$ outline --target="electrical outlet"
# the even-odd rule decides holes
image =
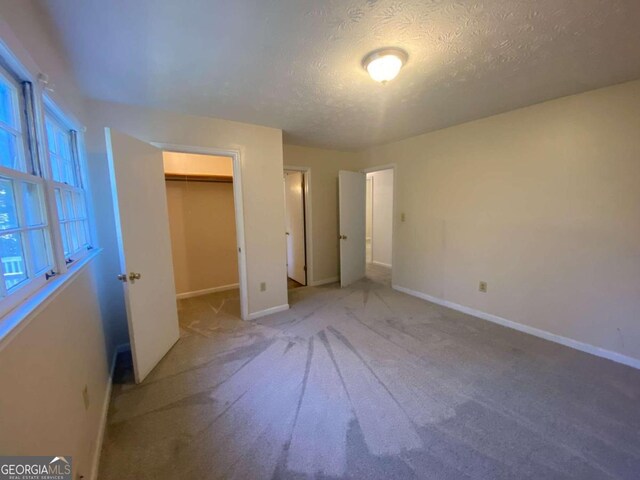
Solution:
[[[266,291],[266,282],[261,282],[260,285],[260,291],[262,292]]]
[[[479,291],[483,293],[487,293],[488,286],[486,281],[480,281],[479,284]]]
[[[82,394],[85,410],[87,410],[89,409],[90,401],[89,396],[88,387],[86,384],[83,389]]]

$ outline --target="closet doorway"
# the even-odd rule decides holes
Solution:
[[[241,317],[240,302],[238,257],[238,243],[236,229],[236,213],[234,193],[234,166],[232,157],[167,151],[163,151],[163,155],[167,203],[177,299],[180,306],[187,307],[205,302],[211,305],[215,311],[224,309],[226,314]]]

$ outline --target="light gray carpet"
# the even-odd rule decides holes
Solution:
[[[640,372],[624,366],[461,314],[391,290],[387,271],[372,268],[367,279],[348,289],[332,286],[299,288],[290,292],[291,310],[253,323],[239,321],[237,292],[218,293],[180,302],[181,339],[144,384],[114,386],[100,468],[100,479],[256,479],[341,478],[374,479],[575,479],[640,478]]]

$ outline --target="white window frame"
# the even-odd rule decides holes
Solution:
[[[51,273],[55,264],[53,248],[51,237],[51,227],[49,219],[45,218],[45,224],[30,227],[21,224],[20,228],[1,230],[0,235],[16,233],[21,235],[23,255],[27,278],[8,291],[2,274],[0,281],[0,313],[3,314],[14,308],[31,295],[45,285],[47,280],[52,277]],[[45,229],[49,235],[45,237],[50,258],[48,266],[40,271],[34,271],[33,262],[29,242],[25,240],[22,234],[32,230]],[[43,179],[19,172],[0,167],[0,176],[11,180],[24,181],[40,185],[42,194],[41,201],[42,209],[46,218],[46,207],[44,183]],[[23,224],[25,214],[22,195],[22,186],[14,181],[14,192],[16,207],[19,223]],[[4,275],[4,266],[0,261],[0,271]]]
[[[25,122],[20,112],[20,108],[24,101],[19,82],[0,64],[0,80],[8,86],[17,102],[13,102],[13,116],[20,128],[18,129],[11,125],[6,124],[0,120],[0,128],[18,137],[17,147],[19,156],[22,162],[22,170],[7,169],[11,171],[24,172],[28,171],[27,164],[27,152],[25,148],[26,140],[24,138],[27,132],[25,132]]]
[[[87,255],[93,248],[91,227],[86,182],[81,154],[81,147],[80,132],[74,128],[73,124],[49,98],[44,97],[44,113],[43,128],[48,120],[61,130],[68,132],[70,139],[70,154],[72,158],[74,174],[77,185],[72,185],[54,180],[46,128],[44,128],[46,140],[44,147],[46,151],[46,164],[44,168],[44,173],[47,178],[46,182],[52,202],[51,206],[55,216],[57,228],[53,228],[59,238],[58,254],[64,259],[65,267],[71,266]],[[75,249],[69,248],[69,252],[65,253],[62,232],[62,228],[72,227],[79,222],[83,223],[85,234],[86,243]],[[80,197],[84,206],[84,216],[75,216],[75,195]],[[71,219],[66,211],[65,193],[71,195],[74,213]],[[64,217],[60,214],[59,205],[67,213]],[[60,191],[60,205],[57,200],[56,191]],[[68,229],[67,231],[67,242],[71,241]]]
[[[44,90],[27,70],[4,48],[0,48],[0,78],[12,87],[14,115],[19,119],[20,132],[9,125],[0,124],[14,135],[19,134],[21,141],[17,142],[23,171],[16,170],[0,166],[0,176],[13,180],[16,207],[20,228],[0,231],[0,235],[11,233],[21,233],[35,229],[46,229],[46,238],[50,266],[39,272],[33,272],[34,260],[29,251],[29,243],[26,238],[21,238],[25,268],[28,278],[7,291],[1,263],[0,268],[0,320],[22,305],[28,305],[30,297],[41,298],[37,293],[53,278],[59,278],[73,273],[75,267],[85,263],[80,261],[87,257],[94,248],[93,240],[95,236],[86,171],[86,160],[84,153],[83,127],[72,117],[66,114],[45,94]],[[77,186],[53,181],[44,117],[48,115],[73,134],[72,155]],[[87,243],[65,256],[62,242],[61,225],[55,195],[56,189],[82,196],[84,203],[84,215],[70,220],[82,222]],[[45,224],[26,228],[22,190],[24,181],[38,185],[40,189],[40,200]],[[30,82],[31,99],[26,98],[22,82]],[[69,222],[62,220],[63,225]]]
[[[2,124],[2,128],[15,135],[18,139],[17,149],[23,171],[0,166],[0,177],[5,178],[13,183],[13,191],[18,223],[18,227],[0,230],[0,235],[16,234],[20,236],[25,273],[27,278],[14,287],[7,289],[4,277],[4,264],[0,261],[0,315],[3,315],[17,306],[36,291],[43,287],[51,276],[54,264],[54,253],[51,239],[52,229],[45,198],[46,196],[45,179],[32,173],[36,168],[34,164],[36,160],[27,146],[28,125],[25,116],[21,111],[26,102],[20,83],[5,67],[0,66],[0,77],[4,84],[10,87],[13,97],[13,116],[19,126],[19,130],[9,125]],[[44,223],[36,226],[26,226],[23,192],[24,185],[22,181],[38,185],[41,193],[40,204],[44,219]],[[29,242],[24,235],[31,230],[41,229],[45,231],[45,241],[49,254],[49,265],[39,271],[35,271],[34,264]]]

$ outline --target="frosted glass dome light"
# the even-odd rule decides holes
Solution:
[[[369,53],[363,60],[363,65],[373,80],[384,84],[396,77],[407,60],[408,56],[403,50],[396,48],[385,48]]]

